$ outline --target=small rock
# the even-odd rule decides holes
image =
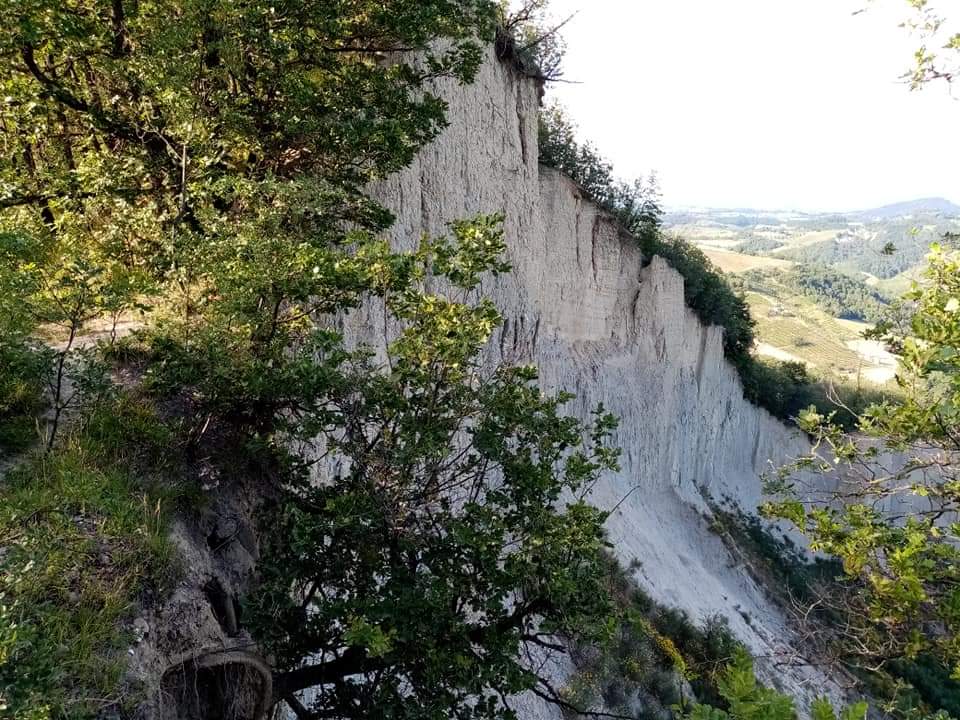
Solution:
[[[149,634],[149,624],[142,618],[138,618],[134,620],[133,626],[133,630],[136,642],[139,643],[143,641]]]

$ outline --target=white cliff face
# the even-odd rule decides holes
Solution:
[[[447,222],[479,213],[503,212],[512,273],[486,282],[481,290],[498,304],[506,320],[489,347],[489,362],[532,362],[540,368],[542,386],[577,394],[567,410],[584,418],[600,403],[621,420],[614,442],[623,449],[622,470],[603,479],[592,498],[600,507],[618,507],[608,522],[609,535],[622,562],[640,561],[637,580],[660,602],[684,609],[695,619],[722,612],[739,638],[756,654],[759,673],[766,681],[805,699],[836,689],[820,672],[796,664],[786,620],[708,526],[703,492],[753,511],[761,497],[759,474],[775,463],[805,452],[804,439],[743,398],[737,372],[724,360],[721,329],[703,326],[684,303],[683,278],[658,257],[644,267],[637,243],[582,194],[575,184],[551,169],[538,167],[537,134],[538,87],[495,59],[492,52],[473,85],[444,84],[442,91],[449,103],[449,127],[409,168],[379,185],[374,194],[397,214],[393,234],[397,247],[411,247],[423,233],[444,234]],[[387,338],[382,305],[370,302],[349,318],[347,333],[381,348]],[[550,708],[533,701],[525,703],[525,717],[560,717]]]

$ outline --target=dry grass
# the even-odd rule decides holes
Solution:
[[[787,269],[793,266],[793,262],[767,257],[749,255],[701,247],[706,256],[722,271],[726,273],[737,273],[755,269]]]
[[[773,251],[773,253],[780,253],[806,246],[832,240],[836,238],[840,231],[834,228],[833,230],[813,231],[798,234],[785,238],[781,238],[786,245]]]

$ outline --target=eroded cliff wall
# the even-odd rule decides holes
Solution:
[[[622,562],[640,561],[637,578],[658,601],[685,609],[694,619],[721,612],[757,657],[762,678],[805,699],[830,689],[828,679],[798,659],[786,620],[708,527],[704,492],[752,511],[760,499],[760,474],[771,465],[804,451],[802,437],[744,399],[736,371],[724,360],[721,329],[703,326],[684,304],[682,277],[656,256],[645,266],[638,245],[568,179],[538,164],[537,135],[538,88],[491,52],[476,81],[468,87],[446,82],[441,89],[449,104],[449,127],[407,170],[379,185],[374,194],[397,214],[392,239],[398,247],[412,247],[423,233],[443,234],[449,221],[479,213],[503,212],[512,273],[485,283],[482,292],[496,301],[506,320],[488,350],[490,362],[532,362],[539,367],[543,386],[577,393],[568,410],[584,417],[600,402],[621,419],[615,441],[623,449],[622,470],[605,478],[595,491],[594,502],[609,509],[620,503],[609,522],[609,535]],[[388,334],[381,305],[371,303],[350,316],[347,329],[356,339],[382,347]],[[532,701],[526,708],[527,717],[554,717],[552,709]]]

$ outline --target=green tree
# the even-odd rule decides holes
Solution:
[[[146,294],[144,282],[158,283],[165,298],[166,330],[197,371],[212,348],[229,349],[236,359],[232,369],[207,365],[198,387],[209,388],[209,404],[221,408],[231,397],[245,406],[236,413],[265,429],[287,403],[265,391],[284,375],[291,347],[307,344],[321,314],[356,304],[364,291],[383,292],[382,278],[366,264],[373,255],[390,265],[389,252],[372,239],[392,218],[362,193],[366,183],[402,167],[443,128],[445,104],[427,85],[440,76],[471,80],[482,57],[481,43],[492,38],[495,6],[486,0],[352,2],[345,6],[295,0],[254,6],[207,0],[177,3],[14,0],[6,6],[7,24],[0,38],[3,137],[0,158],[0,233],[11,235],[33,256],[18,260],[42,286],[23,291],[55,308],[54,318],[43,312],[37,321],[64,323],[70,335],[98,311],[114,313]]]
[[[874,666],[898,657],[931,653],[954,668],[954,675],[960,678],[960,551],[957,544],[960,527],[953,519],[960,504],[960,474],[956,460],[960,447],[960,254],[935,247],[922,281],[905,298],[914,305],[908,337],[891,337],[888,326],[880,325],[876,334],[902,346],[901,367],[898,382],[905,393],[902,403],[873,405],[862,414],[858,430],[869,439],[844,433],[830,418],[812,409],[801,416],[801,426],[817,439],[812,454],[783,469],[769,488],[785,495],[765,508],[768,514],[793,521],[810,539],[812,548],[837,556],[854,581],[850,590],[836,599],[837,609],[849,624],[847,652]],[[827,476],[826,486],[838,489],[818,494],[799,493],[792,479],[796,472],[812,472]]]
[[[314,435],[338,475],[317,487],[304,475],[291,475],[285,495],[269,522],[272,529],[261,566],[261,582],[246,611],[266,649],[278,659],[275,693],[303,717],[512,718],[508,696],[527,689],[556,704],[563,699],[529,657],[564,651],[561,637],[607,633],[611,606],[605,591],[604,514],[584,500],[601,472],[615,468],[617,453],[605,445],[615,421],[598,408],[592,429],[559,412],[568,395],[543,396],[531,367],[483,369],[481,351],[501,318],[488,300],[470,301],[484,269],[505,270],[497,257],[504,247],[496,217],[452,226],[458,242],[430,241],[418,252],[413,284],[389,297],[387,306],[402,328],[389,350],[387,368],[375,366],[369,353],[328,356],[319,366],[329,388],[322,405],[297,420],[305,440]],[[426,291],[439,277],[451,285],[447,296]],[[313,706],[303,707],[296,693],[314,687]]]
[[[566,49],[566,45],[560,31],[570,18],[555,23],[548,16],[549,0],[524,0],[520,3],[512,3],[507,0],[499,0],[497,44],[498,53],[501,58],[513,60],[524,73],[542,83],[557,82],[562,76],[562,67]]]
[[[787,696],[764,686],[757,681],[750,656],[741,649],[736,652],[733,660],[722,673],[718,683],[720,694],[730,708],[726,711],[707,705],[695,704],[685,716],[691,720],[795,720],[797,715],[793,700]],[[812,704],[811,717],[815,720],[837,720],[837,716],[829,700],[820,697]],[[860,702],[844,708],[840,714],[840,720],[864,720],[868,709],[866,702]]]
[[[901,404],[878,403],[862,413],[857,435],[845,434],[831,419],[810,408],[799,423],[816,439],[811,454],[784,468],[768,483],[768,490],[781,496],[764,507],[766,514],[794,522],[809,538],[811,547],[839,557],[850,581],[847,589],[828,601],[844,623],[841,652],[874,670],[900,658],[940,662],[952,669],[952,678],[960,678],[960,528],[955,516],[960,506],[960,471],[956,460],[960,451],[960,250],[934,244],[922,278],[903,299],[907,317],[880,323],[870,336],[887,342],[901,353],[901,368],[896,380],[905,394]],[[907,26],[921,34],[926,43],[917,51],[914,71],[908,76],[914,90],[934,81],[953,82],[960,43],[960,35],[950,33],[947,21],[925,0],[907,0],[914,14]],[[801,492],[796,480],[797,472],[824,475],[832,492]],[[929,51],[928,42],[940,42],[941,50]]]
[[[598,205],[614,215],[623,228],[643,242],[658,234],[662,214],[659,193],[655,175],[645,180],[640,178],[630,183],[615,178],[612,164],[603,158],[591,143],[578,141],[576,127],[562,106],[553,104],[541,109],[539,117],[539,159],[541,163],[559,170],[575,181]]]

